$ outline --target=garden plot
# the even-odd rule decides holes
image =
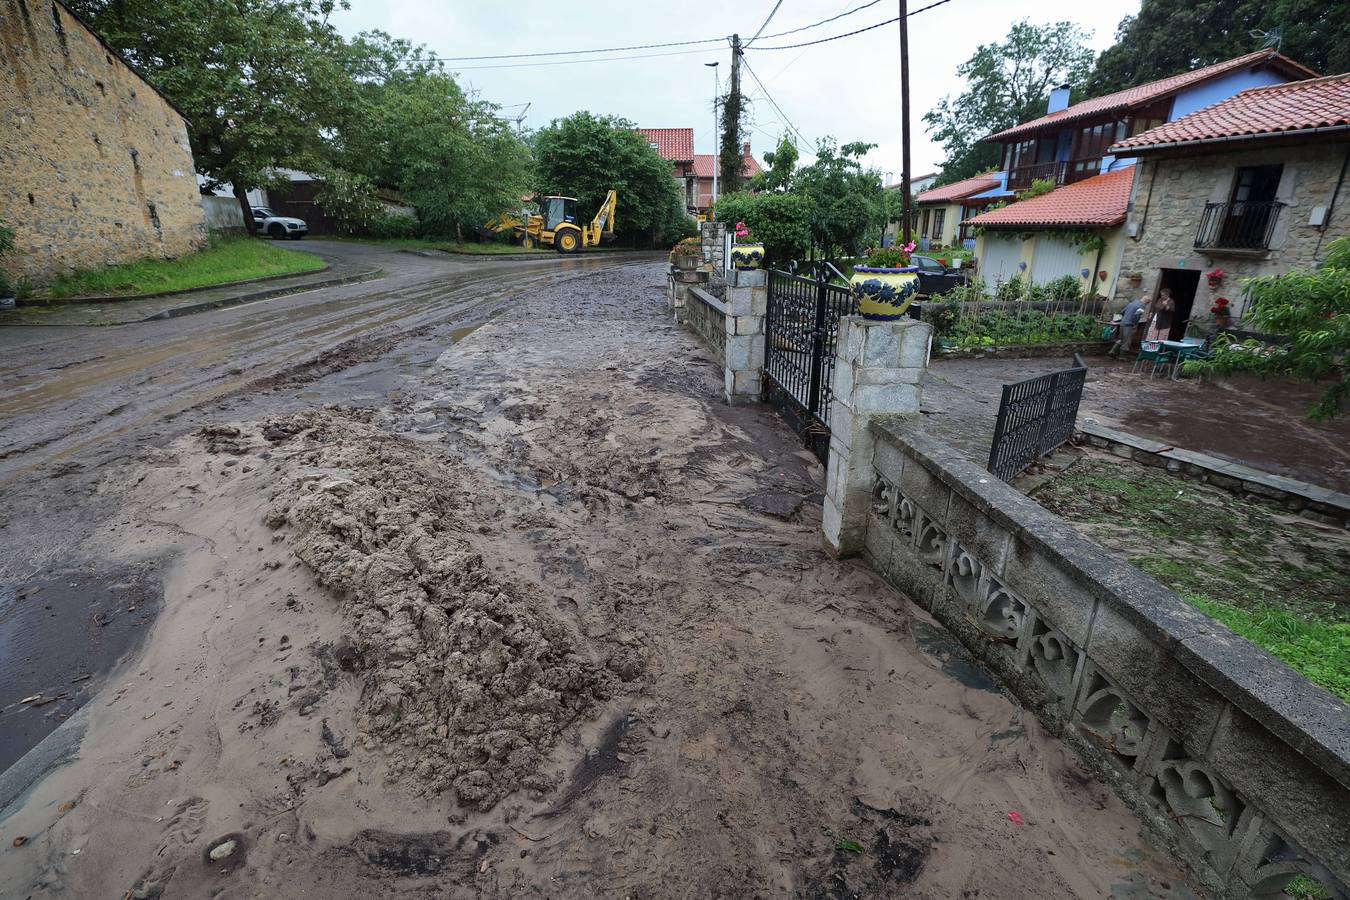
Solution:
[[[1170,475],[1164,471],[1094,451],[1063,450],[1051,462],[1069,462],[1060,473],[1030,489],[1029,494],[1047,508],[1069,520],[1094,541],[1118,553],[1182,595],[1187,600],[1342,698],[1350,700],[1350,531],[1310,521],[1264,501],[1247,500],[1220,489]]]

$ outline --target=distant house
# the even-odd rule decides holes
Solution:
[[[712,206],[713,174],[719,165],[719,157],[714,154],[696,154],[694,164],[696,179],[697,201],[695,205],[695,211],[700,214],[707,214]],[[742,144],[741,176],[746,180],[763,171],[760,164],[751,154],[751,144],[747,141]],[[725,189],[719,185],[719,193]]]
[[[184,117],[173,105],[59,1],[43,6],[41,15],[22,2],[0,2],[0,46],[6,50],[0,63],[0,92],[5,98],[0,117],[0,221],[15,230],[16,250],[5,261],[10,277],[42,282],[75,269],[100,267],[148,257],[174,257],[201,247],[207,234]]]
[[[1266,49],[1072,105],[1067,86],[1052,91],[1045,116],[992,135],[984,140],[1001,145],[1001,162],[997,187],[973,199],[1013,201],[1016,194],[1046,180],[1055,185],[1052,194],[1107,173],[1133,172],[1134,157],[1110,152],[1114,145],[1247,89],[1313,78],[1317,73],[1272,50]],[[1113,294],[1118,267],[1108,255],[1096,266],[1085,266],[1070,240],[1061,234],[1052,252],[1049,231],[1065,226],[1053,224],[1060,216],[1060,206],[1049,201],[1017,214],[1024,219],[1019,225],[1037,245],[1008,247],[1017,240],[1008,234],[977,244],[980,273],[990,282],[1003,274],[1010,257],[1018,263],[1020,273],[1039,285],[1073,273],[1084,279],[1084,288],[1097,293]],[[1120,198],[1120,180],[1107,180],[1070,200],[1075,209],[1087,198]],[[995,223],[1008,223],[1007,215],[1000,210],[966,219],[968,226],[981,229]],[[1123,209],[1095,212],[1091,218],[1124,220]],[[1107,234],[1108,245],[1114,242],[1115,235]]]
[[[921,248],[925,250],[933,250],[964,243],[971,236],[964,221],[997,200],[996,195],[1001,183],[997,174],[991,173],[969,178],[919,193],[914,200],[915,221],[912,229]]]
[[[1350,73],[1334,76],[1251,89],[1112,145],[1109,152],[1138,159],[1130,210],[1124,230],[1122,269],[1143,275],[1141,287],[1118,286],[1114,296],[1118,304],[1139,293],[1155,296],[1162,287],[1169,287],[1178,305],[1173,334],[1183,335],[1187,321],[1208,321],[1214,299],[1228,296],[1234,315],[1241,316],[1245,300],[1240,279],[1319,266],[1331,241],[1350,233]],[[1214,288],[1202,274],[1218,267],[1226,273]]]
[[[637,132],[646,139],[661,156],[672,164],[672,176],[681,182],[686,209],[691,212],[695,211],[697,204],[697,178],[694,171],[695,159],[692,128],[638,128]]]

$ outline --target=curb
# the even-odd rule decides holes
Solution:
[[[91,697],[76,713],[6,769],[0,772],[0,821],[4,820],[25,799],[29,792],[52,772],[78,757],[81,744],[87,730],[95,698]]]
[[[147,316],[139,321],[152,321],[170,319],[215,309],[226,308],[297,293],[372,280],[384,276],[384,270],[377,268],[346,276],[341,276],[305,284],[293,285],[253,292],[245,294],[176,307]]]
[[[16,308],[41,308],[55,306],[101,303],[116,303],[159,298],[178,295],[190,295],[200,291],[270,282],[286,278],[294,278],[299,276],[320,274],[331,270],[332,264],[326,262],[323,267],[305,272],[287,273],[204,286],[185,290],[156,292],[132,295],[114,295],[69,297],[49,299],[16,301]]]

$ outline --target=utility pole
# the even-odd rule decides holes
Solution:
[[[902,153],[902,244],[908,245],[911,240],[911,181],[910,136],[909,66],[908,53],[907,0],[899,0],[899,31],[901,74]]]
[[[742,100],[740,90],[741,43],[738,34],[732,34],[732,64],[730,86],[727,100],[723,107],[723,132],[718,164],[722,167],[722,180],[729,190],[739,190],[741,169],[740,123],[742,112]]]
[[[713,69],[715,81],[715,88],[713,101],[714,127],[712,134],[714,141],[714,149],[718,149],[718,143],[717,139],[719,122],[718,111],[720,96],[720,80],[718,69],[719,61],[703,64]],[[720,157],[715,156],[715,164],[713,168],[713,175],[712,192],[708,214],[709,220],[715,220],[715,204],[718,194],[718,177],[720,166]],[[697,203],[697,185],[694,196]]]

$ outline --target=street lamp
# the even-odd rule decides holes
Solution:
[[[710,63],[704,63],[705,66],[713,69],[715,82],[715,88],[713,109],[714,113],[714,130],[712,134],[714,143],[713,183],[709,211],[709,220],[715,220],[714,208],[718,192],[718,171],[719,167],[716,155],[718,144],[718,119],[717,112],[720,95],[720,80],[718,69],[719,62],[715,61]]]

